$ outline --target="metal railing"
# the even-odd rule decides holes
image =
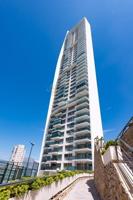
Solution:
[[[133,117],[131,117],[127,124],[126,124],[122,130],[119,134],[117,138],[118,141],[124,134],[129,127],[132,122],[133,124]]]
[[[133,147],[130,147],[125,141],[120,138],[119,137],[118,143],[120,147],[121,148],[116,148],[117,161],[116,165],[126,186],[132,197],[133,197]]]

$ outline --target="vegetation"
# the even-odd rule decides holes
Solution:
[[[117,146],[118,144],[118,142],[114,140],[111,140],[109,141],[105,144],[103,150],[102,148],[101,154],[103,155],[110,146]]]
[[[13,185],[9,186],[5,186],[0,188],[0,200],[7,200],[12,197],[20,197],[26,193],[30,190],[39,190],[41,188],[46,186],[63,179],[67,177],[69,177],[73,176],[77,174],[84,173],[84,171],[62,171],[54,175],[41,177],[37,177],[33,180],[28,180],[23,183],[17,183]],[[90,171],[85,171],[85,172],[89,173],[93,173]]]
[[[105,150],[107,150],[109,146],[117,146],[118,145],[117,141],[112,140],[108,141],[105,145]]]

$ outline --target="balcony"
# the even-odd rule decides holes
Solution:
[[[70,139],[70,140],[66,138],[66,143],[68,144],[73,143],[73,139]]]
[[[51,160],[55,160],[49,156],[43,155],[42,160],[41,162],[45,163],[46,162],[50,162]],[[58,159],[58,160],[62,160],[60,159],[62,158]]]
[[[63,144],[63,140],[62,142],[54,141],[51,143],[51,147],[61,146]]]
[[[62,150],[57,150],[53,149],[50,153],[49,151],[49,155],[57,155],[62,154]]]
[[[48,141],[46,140],[44,148],[47,148],[51,146],[52,142],[50,141]]]
[[[86,101],[87,103],[88,99],[88,96],[86,96],[78,98],[76,102],[77,104],[78,105],[85,102]]]
[[[54,126],[54,128],[60,128],[62,124],[61,125],[62,120],[60,118],[56,118],[51,121],[53,122],[50,122],[50,125]]]
[[[75,125],[76,127],[83,123],[88,122],[86,123],[90,123],[90,120],[88,116],[86,116],[84,120],[84,117],[80,118],[77,118],[75,121]],[[78,119],[78,120],[77,121],[77,119]]]
[[[77,162],[83,162],[81,163],[85,162],[89,162],[92,161],[92,157],[91,156],[89,157],[76,157],[75,155],[74,161]]]
[[[88,64],[84,62],[78,67],[77,68],[76,72],[79,73],[83,70],[86,70],[87,72],[87,65],[85,64]]]
[[[43,157],[44,156],[51,152],[51,149],[44,149],[43,153]]]
[[[87,70],[83,69],[81,70],[78,72],[77,72],[76,76],[78,77],[83,76],[87,74]]]
[[[51,149],[51,146],[50,145],[46,145],[45,144],[44,149]]]
[[[75,145],[74,150],[75,152],[79,152],[84,151],[82,152],[91,151],[91,144],[81,144],[76,146]]]
[[[88,95],[88,87],[87,86],[83,86],[85,87],[77,91],[76,95],[76,99],[78,96],[78,98],[83,96]]]
[[[81,143],[90,142],[91,141],[91,137],[87,135],[82,135],[84,136],[79,136],[74,139],[74,143],[77,144]]]
[[[87,102],[89,105],[89,99],[88,95],[81,97],[76,100],[77,105],[79,105],[85,102]]]
[[[62,114],[62,112],[58,112],[55,116],[56,117],[60,117]]]
[[[71,148],[67,148],[66,146],[65,150],[66,152],[70,152],[73,151],[73,147]]]
[[[59,163],[63,160],[62,159],[52,158],[51,159],[46,161],[48,163]]]
[[[87,73],[83,73],[85,74],[81,74],[80,76],[76,77],[76,82],[78,82],[84,79],[85,81],[85,79],[88,80],[88,76]]]
[[[63,148],[61,147],[56,147],[54,148],[53,148],[51,152],[57,152],[55,151],[62,152]]]
[[[76,85],[80,83],[81,81],[85,81],[88,82],[88,76],[86,74],[85,76],[77,77],[76,80],[76,84],[75,82]]]
[[[77,88],[77,93],[83,92],[84,90],[88,90],[88,86],[86,85],[84,85],[79,88]]]
[[[78,115],[82,115],[86,113],[89,113],[89,108],[88,107],[84,107],[86,108],[77,109],[75,112],[76,117]]]
[[[64,133],[59,131],[54,131],[56,132],[52,132],[51,137],[51,139],[61,139],[64,135]]]
[[[76,106],[76,115],[77,113],[77,112],[83,110],[81,109],[87,108],[89,111],[89,103],[87,102],[85,102]]]
[[[82,118],[87,115],[89,118],[89,115],[90,117],[89,112],[84,112],[86,113],[83,113],[79,114],[81,113],[76,113],[75,116],[76,119],[81,118],[82,116]]]
[[[80,123],[82,120],[86,121],[84,120],[89,120],[89,114],[85,114],[81,115],[75,118],[75,123],[79,123],[78,122]]]
[[[75,131],[77,131],[77,129],[89,127],[90,125],[90,124],[89,120],[83,120],[85,121],[77,122],[75,125]]]
[[[40,169],[47,171],[55,171],[59,168],[61,167],[59,166],[49,166],[45,165],[40,167],[42,168]]]
[[[53,115],[56,115],[62,111],[62,109],[66,108],[66,105],[68,105],[65,103],[65,105],[62,107],[62,106],[59,106],[56,109],[52,109],[52,113]],[[65,101],[66,102],[66,101]]]
[[[65,161],[72,161],[74,158],[75,157],[65,157]]]
[[[76,85],[76,89],[79,89],[85,86],[89,87],[88,86],[88,81],[86,80],[83,80],[79,81]]]
[[[84,127],[86,128],[81,128],[75,129],[74,135],[76,136],[77,135],[81,135],[90,133],[90,127]]]
[[[66,103],[67,102],[63,100],[59,102],[58,105],[60,107],[65,105]]]

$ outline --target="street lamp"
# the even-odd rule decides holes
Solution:
[[[25,177],[26,175],[26,174],[29,163],[32,151],[35,144],[32,142],[30,142],[31,146],[28,158],[26,167],[25,172]]]

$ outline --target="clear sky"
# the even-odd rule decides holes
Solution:
[[[133,0],[44,0],[1,0],[0,3],[0,159],[9,159],[12,148],[14,144],[25,144],[27,148],[27,154],[29,150],[29,141],[34,141],[36,145],[34,146],[33,157],[38,159],[43,132],[48,106],[55,67],[58,56],[66,31],[80,21],[82,17],[86,16],[91,25],[92,29],[94,51],[97,75],[103,126],[106,139],[115,138],[122,128],[132,115],[133,107],[133,27]]]

